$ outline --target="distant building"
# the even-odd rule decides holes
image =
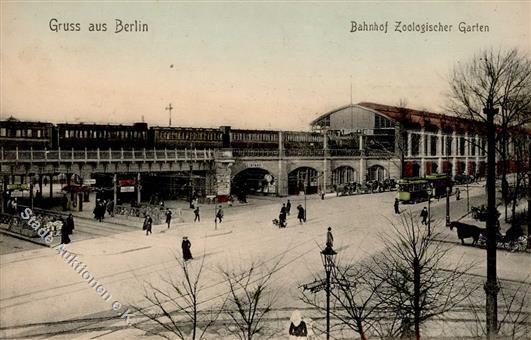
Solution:
[[[344,106],[321,115],[311,123],[312,129],[327,133],[330,148],[357,148],[367,154],[378,152],[393,154],[402,160],[401,171],[403,177],[415,177],[429,175],[433,173],[448,173],[454,176],[458,174],[479,174],[483,176],[485,172],[486,142],[484,126],[478,122],[457,117],[399,107],[366,102]],[[510,153],[514,150],[511,142],[508,147]]]

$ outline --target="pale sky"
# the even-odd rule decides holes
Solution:
[[[530,53],[530,2],[346,2],[104,2],[17,2],[1,1],[1,27],[0,112],[2,120],[12,115],[20,119],[61,122],[68,121],[131,123],[143,119],[151,125],[168,125],[168,112],[163,109],[171,102],[173,106],[173,125],[214,127],[225,125],[248,128],[307,129],[309,122],[319,114],[349,103],[351,82],[353,102],[369,101],[396,106],[402,98],[406,99],[409,107],[439,111],[445,102],[449,74],[455,63],[467,61],[482,48],[517,48]],[[394,31],[395,21],[453,25],[452,32],[400,33]],[[148,24],[149,32],[114,33],[116,18],[130,23],[135,20]],[[352,21],[381,24],[389,21],[388,32],[350,32]],[[53,32],[48,25],[53,17],[62,23],[80,23],[81,32]],[[457,31],[460,21],[489,25],[489,33],[464,33]],[[88,32],[89,23],[107,23],[107,32]]]

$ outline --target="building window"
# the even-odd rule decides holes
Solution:
[[[465,155],[465,139],[462,137],[459,138],[460,150],[460,154],[461,156]]]
[[[437,154],[437,149],[438,137],[436,136],[430,136],[431,140],[430,147],[430,155],[432,156],[436,156]]]
[[[5,137],[6,137],[7,133],[7,129],[5,128],[0,128],[0,136]]]
[[[411,134],[411,149],[412,147],[411,153],[414,157],[415,156],[419,155],[420,149],[420,135],[416,134]]]
[[[453,138],[449,136],[447,136],[446,141],[446,152],[445,154],[449,156],[450,155],[452,155],[452,146]]]

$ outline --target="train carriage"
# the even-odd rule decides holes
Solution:
[[[223,133],[221,129],[211,128],[174,127],[164,127],[156,126],[149,129],[150,138],[149,138],[151,146],[156,148],[179,149],[208,149],[221,148],[223,144]]]
[[[55,147],[59,147],[63,149],[98,149],[96,148],[105,149],[109,148],[116,149],[141,149],[149,146],[148,141],[148,129],[146,123],[135,123],[132,125],[93,124],[75,123],[65,123],[61,124],[57,124],[55,130]]]
[[[53,123],[36,122],[20,121],[11,117],[11,118],[0,122],[0,145],[5,149],[13,149],[17,148],[21,150],[52,148],[53,128]]]

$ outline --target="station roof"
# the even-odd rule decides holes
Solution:
[[[312,126],[320,124],[319,122],[337,112],[350,107],[358,107],[366,109],[385,116],[394,121],[409,127],[413,126],[417,127],[434,128],[445,130],[485,131],[485,126],[484,122],[454,116],[431,112],[424,110],[419,110],[408,108],[381,104],[369,102],[361,102],[357,104],[351,104],[345,105],[325,113],[321,115],[310,123]],[[531,135],[531,129],[524,127],[513,127],[513,129]]]

